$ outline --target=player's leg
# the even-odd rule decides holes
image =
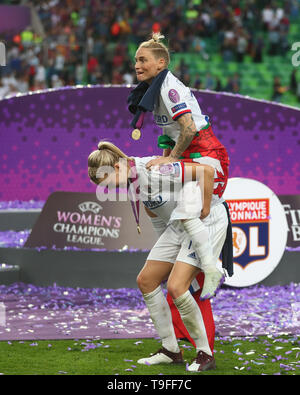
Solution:
[[[178,310],[182,321],[190,336],[193,340],[196,346],[197,356],[189,368],[190,371],[201,371],[215,368],[215,363],[212,351],[210,346],[209,337],[207,333],[207,327],[205,324],[201,310],[198,304],[189,290],[191,283],[200,272],[199,266],[199,262],[196,255],[191,252],[189,239],[186,237],[182,244],[181,249],[171,273],[169,277],[167,287],[175,305]]]
[[[201,293],[204,280],[204,273],[201,271],[196,277],[193,281],[189,289],[193,297],[200,308],[206,331],[210,347],[212,354],[214,349],[215,333],[215,326],[213,314],[211,306],[210,299],[202,300],[200,298]],[[177,339],[187,339],[196,349],[196,344],[190,335],[182,321],[181,317],[178,310],[173,301],[173,300],[168,292],[167,296],[167,300],[169,304],[171,310],[173,323],[174,328]]]
[[[211,243],[213,250],[213,254],[216,261],[218,261],[226,238],[228,223],[228,219],[226,209],[223,204],[218,204],[212,208],[209,216],[203,220],[203,224],[204,223],[208,231]]]
[[[162,348],[157,352],[149,357],[143,358],[138,360],[139,364],[179,363],[183,363],[182,355],[179,348],[172,321],[172,317],[169,305],[163,292],[161,286],[161,284],[168,276],[174,265],[168,262],[152,260],[148,260],[137,278],[137,282],[140,289],[142,291],[143,297],[148,309],[152,320],[158,334],[162,340]]]
[[[168,228],[159,239],[151,250],[145,265],[137,277],[137,283],[141,291],[153,322],[158,334],[162,340],[162,349],[150,357],[140,359],[137,363],[144,364],[173,363],[183,363],[182,355],[179,349],[172,321],[171,311],[165,296],[161,288],[161,283],[167,279],[173,267],[173,263],[176,259],[179,249],[175,233]]]
[[[140,272],[137,277],[137,284],[142,294],[147,294],[152,292],[160,286],[162,282],[167,279],[173,267],[172,263],[165,261],[155,260],[151,260],[147,259],[146,263]]]
[[[182,320],[191,337],[195,343],[197,352],[201,350],[210,355],[212,354],[210,348],[206,331],[201,312],[197,303],[191,294],[189,288],[192,281],[201,270],[197,267],[184,262],[177,261],[168,279],[167,288],[180,314]]]

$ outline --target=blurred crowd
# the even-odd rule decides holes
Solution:
[[[199,55],[203,62],[210,62],[210,52],[206,45],[207,39],[214,38],[217,44],[217,51],[225,62],[232,61],[243,62],[246,55],[250,55],[253,62],[262,62],[264,54],[284,56],[289,49],[288,38],[290,19],[298,15],[300,4],[298,0],[277,1],[233,0],[113,0],[32,0],[28,2],[34,6],[44,29],[45,37],[38,35],[31,26],[19,34],[12,36],[0,36],[0,40],[6,43],[7,67],[0,67],[0,98],[16,92],[24,92],[77,84],[136,84],[133,60],[129,57],[131,45],[136,45],[148,38],[151,31],[161,31],[166,37],[171,53],[193,52]],[[221,86],[220,80],[209,74],[202,76],[196,76],[191,80],[188,66],[183,63],[176,71],[181,79],[191,87],[218,90],[223,90],[237,93],[240,89],[240,81],[237,73],[228,79],[226,86]],[[22,2],[6,0],[6,4],[17,4]]]

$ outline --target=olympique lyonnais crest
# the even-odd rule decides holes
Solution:
[[[280,262],[285,249],[287,240],[288,229],[286,217],[284,209],[279,199],[271,189],[262,183],[255,180],[243,178],[230,178],[223,196],[228,203],[232,224],[234,273],[232,277],[227,277],[225,281],[226,285],[241,287],[248,286],[258,283],[268,277]]]
[[[233,248],[233,252],[234,262],[243,268],[258,260],[262,260],[266,259],[269,253],[269,221],[270,217],[269,212],[269,199],[241,199],[237,200],[227,200],[229,208],[232,224]]]

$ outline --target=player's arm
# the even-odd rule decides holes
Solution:
[[[180,125],[180,134],[177,143],[171,151],[166,150],[163,157],[159,157],[155,159],[150,160],[146,165],[147,170],[153,166],[173,162],[177,161],[180,157],[183,152],[188,148],[194,137],[197,132],[197,128],[193,119],[191,113],[187,113],[180,116],[177,120]],[[168,156],[165,155],[168,153]]]
[[[163,149],[163,157],[168,157],[169,156],[171,152],[171,148],[166,148],[168,149]]]
[[[180,126],[180,134],[178,140],[176,144],[170,153],[169,157],[175,160],[179,159],[182,153],[188,148],[197,132],[197,129],[191,113],[187,113],[182,115],[177,119],[177,121]]]

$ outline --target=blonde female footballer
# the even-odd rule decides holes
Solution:
[[[88,158],[88,169],[90,179],[97,184],[119,186],[128,185],[135,200],[143,201],[155,229],[160,236],[147,258],[145,265],[137,277],[137,283],[142,293],[156,329],[162,340],[162,348],[155,354],[147,358],[142,358],[138,362],[142,364],[175,363],[182,363],[183,359],[174,330],[170,308],[161,288],[161,283],[167,279],[167,288],[179,312],[185,326],[196,346],[197,356],[189,367],[189,371],[200,371],[215,368],[215,363],[201,312],[197,303],[189,291],[190,286],[202,268],[216,261],[219,256],[226,236],[227,216],[223,209],[222,200],[212,199],[214,180],[214,170],[211,166],[194,163],[174,162],[147,168],[147,164],[154,157],[138,158],[130,158],[112,143],[100,142],[97,150],[93,151]],[[197,234],[199,242],[195,248],[189,233],[185,228],[184,223],[201,217],[201,212],[210,212],[208,224],[203,220]],[[213,294],[217,289],[216,283],[211,283],[204,293]],[[210,245],[210,238],[214,242]]]
[[[162,134],[158,139],[158,146],[164,149],[164,156],[154,158],[147,163],[145,167],[150,168],[155,165],[171,163],[176,161],[193,162],[211,167],[214,171],[214,184],[212,201],[220,201],[227,184],[229,160],[227,151],[213,133],[209,117],[203,114],[193,93],[167,69],[170,62],[170,56],[167,48],[161,41],[163,37],[158,33],[154,33],[151,40],[141,43],[135,54],[135,68],[139,85],[131,93],[129,100],[129,109],[134,113],[152,110],[156,124],[162,128]],[[203,225],[201,221],[210,213],[203,210],[201,218],[195,218],[185,221],[183,225],[190,236],[199,259],[198,248],[201,243],[200,233]],[[218,283],[222,276],[216,266],[217,260],[202,268],[205,274],[204,283],[204,289],[209,288],[208,282]],[[226,215],[226,203],[223,199],[222,216]]]

